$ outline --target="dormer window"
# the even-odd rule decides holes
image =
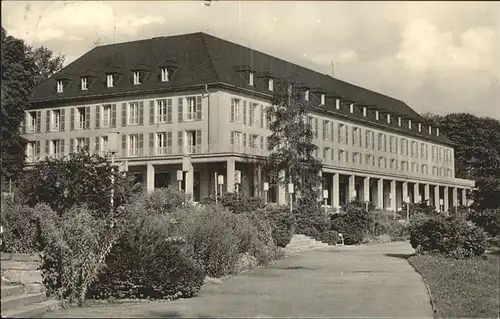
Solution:
[[[249,84],[250,86],[254,86],[254,72],[249,72]]]
[[[141,84],[140,73],[140,71],[134,71],[133,74],[133,83],[134,85],[138,85]]]
[[[309,101],[309,89],[306,89],[305,91],[304,98],[306,101]]]
[[[325,99],[326,100],[325,94],[321,94],[320,103],[320,105],[325,105],[326,103]]]
[[[161,81],[164,82],[168,82],[170,80],[170,76],[168,68],[165,67],[161,69]]]
[[[408,123],[409,129],[412,129],[412,121],[410,120],[408,120]]]
[[[439,136],[439,128],[436,128],[436,135]]]
[[[377,110],[376,109],[375,114],[376,120],[379,120],[379,111]]]
[[[366,117],[367,115],[367,107],[365,106],[363,106],[363,116]]]
[[[107,74],[107,87],[110,88],[114,86],[114,79],[113,74]]]
[[[421,123],[418,123],[418,131],[421,132],[422,131],[422,127]]]
[[[87,79],[86,77],[82,77],[81,80],[81,90],[88,90],[88,84]]]
[[[432,126],[429,126],[429,130],[427,131],[429,131],[429,135],[432,135]]]
[[[64,85],[63,80],[57,80],[56,84],[57,92],[58,93],[62,93],[64,89]]]
[[[336,109],[338,109],[339,111],[340,107],[340,99],[337,98],[336,101]]]
[[[402,126],[402,118],[400,117],[398,117],[398,126]]]
[[[352,102],[349,107],[350,111],[350,113],[354,113],[354,105]]]
[[[268,89],[269,91],[273,91],[274,89],[274,80],[273,78],[269,78],[268,83]]]
[[[388,112],[387,117],[387,123],[391,123],[391,116]]]

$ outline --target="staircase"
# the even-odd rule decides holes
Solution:
[[[318,249],[321,248],[329,247],[330,245],[301,234],[294,234],[290,242],[284,249],[285,253],[289,254]]]
[[[40,317],[48,311],[56,309],[61,306],[61,302],[57,300],[49,300],[43,287],[41,273],[38,269],[40,262],[40,256],[36,255],[18,254],[1,254],[1,273],[2,277],[1,290],[1,316],[10,318],[21,317]]]

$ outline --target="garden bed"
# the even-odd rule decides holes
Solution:
[[[413,256],[408,259],[415,269],[422,275],[430,290],[434,304],[440,317],[473,318],[498,318],[500,314],[500,254],[489,254],[487,258],[457,259],[447,258],[440,256],[427,255],[421,256]]]

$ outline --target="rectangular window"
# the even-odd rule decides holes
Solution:
[[[104,156],[108,153],[109,149],[108,142],[108,136],[103,136],[99,139],[101,139],[100,147],[102,148],[99,150],[102,156]]]
[[[187,98],[186,99],[187,103],[187,107],[186,112],[184,115],[184,119],[187,121],[194,120],[196,119],[196,97],[189,97]]]
[[[352,140],[353,146],[361,146],[360,136],[361,130],[359,128],[355,127],[353,127],[352,136],[353,142]]]
[[[241,101],[240,99],[232,98],[231,103],[231,119],[233,122],[240,123],[242,122],[242,112]]]
[[[268,87],[269,91],[273,91],[274,89],[274,81],[271,77],[268,82]]]
[[[88,147],[87,143],[87,139],[85,138],[77,138],[75,148],[76,146],[76,151],[78,152]]]
[[[141,84],[140,71],[134,71],[133,74],[133,83],[134,85],[138,85]]]
[[[309,101],[309,90],[306,90],[304,96],[305,101]]]
[[[166,123],[167,121],[167,116],[168,112],[167,107],[167,101],[166,99],[156,100],[157,106],[157,123]]]
[[[82,77],[81,80],[81,90],[88,90],[87,79],[86,77]]]
[[[52,140],[51,150],[50,151],[53,156],[53,157],[57,158],[61,157],[61,146],[63,142],[63,140],[62,140],[56,139],[58,140]]]
[[[128,116],[129,120],[129,125],[135,125],[139,124],[139,103],[137,102],[132,102],[130,103],[129,104]]]
[[[129,153],[128,151],[129,156],[138,156],[139,150],[139,139],[138,134],[131,134],[133,135],[129,135],[129,146],[128,144]]]
[[[186,131],[186,135],[187,141],[186,139],[187,149],[188,147],[187,152],[190,153],[199,153],[202,151],[201,148],[201,130],[193,130],[189,131]]]
[[[113,74],[107,74],[107,87],[110,88],[114,86],[114,79]]]
[[[168,82],[169,80],[169,73],[167,68],[162,68],[161,71],[161,81],[164,82]]]
[[[384,143],[385,141],[384,134],[382,133],[378,133],[378,150],[381,151],[385,151],[385,147]]]
[[[250,72],[249,75],[249,85],[252,86],[254,85],[254,72]]]
[[[87,119],[86,108],[84,107],[80,107],[76,109],[76,127],[79,129],[86,129],[86,117]]]
[[[164,155],[169,154],[167,147],[167,134],[166,132],[156,133],[156,155]]]
[[[323,150],[323,158],[326,160],[328,160],[330,155],[331,154],[330,149],[329,147],[324,147]]]
[[[412,162],[411,169],[412,172],[416,172],[416,163],[414,162]]]
[[[329,124],[328,126],[329,122],[328,120],[323,120],[322,133],[323,131],[323,140],[330,140],[330,137],[328,133],[330,132],[328,132]]]
[[[353,152],[353,163],[356,164],[361,164],[360,159],[360,154],[357,152]]]
[[[231,138],[231,146],[234,146],[235,149],[237,149],[241,148],[242,133],[237,131],[232,131]]]
[[[338,161],[341,163],[345,162],[346,155],[346,151],[344,150],[339,150],[338,153]]]
[[[252,135],[249,135],[249,147],[252,148],[258,148],[258,143],[259,135],[254,134],[250,134]]]
[[[109,127],[111,122],[111,105],[103,105],[102,108],[102,116],[101,123],[102,127]]]
[[[54,131],[59,131],[61,128],[61,110],[53,110],[52,113],[51,124],[53,132]]]
[[[33,112],[28,112],[27,115],[27,133],[31,133],[38,132],[37,127],[37,112],[35,111]]]
[[[62,93],[64,91],[64,87],[63,82],[62,80],[57,80],[56,89],[57,87],[57,93]]]
[[[321,94],[321,98],[320,105],[325,105],[326,103],[325,102],[326,98],[325,100],[325,94]]]
[[[345,137],[346,125],[339,123],[338,126],[338,142],[341,143],[345,143]]]

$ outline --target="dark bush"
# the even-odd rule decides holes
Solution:
[[[452,217],[441,216],[421,217],[412,220],[410,227],[410,244],[420,253],[439,253],[443,255],[460,258],[478,256],[484,254],[486,247],[486,237],[484,233],[481,229],[470,223],[463,220]]]
[[[334,245],[340,242],[340,237],[338,232],[333,230],[325,230],[321,235],[321,241],[330,245]]]
[[[294,208],[293,213],[295,221],[296,226],[295,233],[305,235],[318,240],[321,240],[321,234],[327,230],[329,226],[329,221],[322,208],[320,203],[316,201],[312,202],[312,201],[303,200],[298,200]]]
[[[42,246],[41,235],[39,220],[39,215],[35,209],[25,205],[16,204],[8,200],[7,200],[2,203],[1,212],[1,221],[4,232],[3,233],[3,243],[2,247],[3,251],[15,253],[30,253],[41,252],[43,248]]]
[[[373,213],[366,209],[366,203],[358,201],[353,201],[346,205],[341,213],[331,215],[330,229],[342,234],[344,238],[344,242],[349,245],[362,243],[363,239],[368,236],[370,230],[374,223]]]
[[[467,220],[474,222],[478,226],[482,228],[491,236],[498,236],[500,233],[500,208],[495,209],[487,209],[480,211],[471,210],[471,214],[467,214]]]
[[[134,214],[127,229],[106,258],[106,267],[99,275],[89,288],[88,294],[90,298],[105,299],[112,297],[119,299],[128,298],[174,299],[182,297],[186,298],[194,296],[198,293],[203,283],[204,277],[203,268],[197,264],[192,256],[192,250],[183,240],[172,236],[170,232],[172,220],[171,216],[165,215]]]
[[[295,225],[295,220],[293,214],[291,214],[289,208],[285,206],[270,206],[266,209],[267,215],[271,223],[272,231],[272,237],[275,244],[279,247],[286,247],[290,242],[292,238]]]
[[[235,214],[239,214],[256,211],[256,210],[264,207],[264,201],[259,197],[252,197],[246,196],[242,194],[231,193],[227,193],[222,196],[218,196],[218,202],[227,209]],[[213,195],[202,200],[201,204],[206,205],[215,204],[215,198]]]

